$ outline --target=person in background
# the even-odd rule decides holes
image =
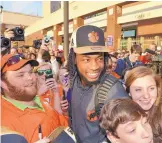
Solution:
[[[48,53],[50,57],[50,60],[47,62],[51,63],[53,74],[55,77],[55,79],[57,79],[59,70],[59,64],[56,59],[55,53],[55,49],[52,43],[52,41],[51,39],[49,43],[45,43],[43,39],[42,41],[42,44],[40,48],[37,56],[37,60],[39,63],[44,62],[46,61],[43,59],[43,57],[44,53]]]
[[[145,51],[140,57],[140,61],[144,64],[148,64],[151,63],[152,59],[152,58],[155,54],[157,49],[157,47],[155,43],[150,44],[149,46]]]
[[[122,53],[126,53],[126,49],[122,49]]]
[[[120,59],[123,59],[125,56],[125,52],[122,51],[120,54]]]
[[[118,54],[119,53],[115,52],[113,54],[118,60]]]
[[[18,50],[18,54],[23,54],[23,47],[18,47],[17,50]]]
[[[28,49],[30,53],[35,53],[36,52],[36,48],[32,47],[28,47],[30,48]]]
[[[61,101],[61,107],[62,111],[65,111],[63,112],[68,114],[68,110],[69,104],[71,100],[71,97],[70,99],[71,95],[69,81],[70,80],[69,77],[69,73],[67,69],[67,60],[61,67],[59,71],[59,78],[58,83],[60,83],[59,85],[62,87],[63,91],[63,97]]]
[[[37,79],[37,89],[38,87],[37,95],[39,95],[41,99],[42,98],[47,102],[49,103],[51,107],[55,109],[58,113],[62,114],[62,111],[60,105],[61,100],[62,96],[62,89],[58,89],[62,87],[60,86],[58,86],[58,84],[54,78],[52,71],[52,68],[50,63],[47,63],[43,62],[45,63],[40,63],[40,65],[34,69],[35,74],[36,73],[38,81]]]
[[[14,54],[18,54],[18,52],[17,47],[13,47],[10,49],[10,53],[14,55]]]
[[[62,86],[64,91],[68,92],[70,86],[69,83],[69,73],[67,67],[67,62],[68,61],[64,62],[64,65],[63,63],[59,71],[59,78],[58,76],[59,80],[59,81],[61,85]]]
[[[115,70],[117,66],[117,57],[113,55],[109,55],[108,62],[108,67],[107,65],[108,69],[107,67],[107,73],[110,74],[119,79],[120,77],[115,71]]]
[[[116,66],[115,72],[120,76],[122,76],[123,72],[125,69],[133,67],[138,65],[142,65],[142,62],[139,61],[139,56],[141,55],[142,51],[142,49],[140,45],[133,45],[130,50],[130,55],[127,57],[123,59],[118,59],[117,64],[117,68]]]
[[[121,50],[117,50],[117,58],[120,59],[121,54]]]
[[[151,127],[147,119],[147,115],[143,109],[136,103],[130,99],[114,99],[105,104],[101,111],[100,120],[100,126],[106,131],[107,137],[111,142],[112,143],[157,143],[153,141],[153,135]]]
[[[30,53],[30,59],[36,60],[36,54],[34,53]]]
[[[149,49],[155,52],[157,49],[157,45],[154,43],[153,43],[149,45]]]
[[[129,56],[129,51],[126,51],[124,57],[125,58]]]
[[[30,52],[28,51],[24,53],[25,59],[30,59]]]

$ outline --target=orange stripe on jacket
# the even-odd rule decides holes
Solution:
[[[120,77],[116,72],[112,71],[111,74],[112,75],[118,79],[120,79]]]

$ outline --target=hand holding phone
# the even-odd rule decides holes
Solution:
[[[66,99],[66,95],[65,91],[63,91],[63,95],[62,100],[60,103],[62,111],[65,113],[69,112],[68,111],[69,104],[67,98]]]

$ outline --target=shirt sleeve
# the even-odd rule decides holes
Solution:
[[[56,117],[57,115],[59,122],[59,126],[63,126],[67,127],[68,125],[68,116],[67,116],[60,114],[55,110],[54,109],[55,115]]]
[[[63,126],[68,126],[68,120],[69,120],[68,116],[66,116],[59,114],[60,125]]]

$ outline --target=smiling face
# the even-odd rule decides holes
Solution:
[[[11,99],[12,98],[16,100],[25,101],[31,101],[36,95],[37,88],[36,87],[36,77],[32,70],[33,69],[30,64],[28,64],[26,65],[20,69],[16,71],[7,71],[6,74],[6,81],[3,82],[6,83],[6,89],[5,89],[8,93],[8,97],[9,95]]]
[[[143,76],[145,77],[138,78],[131,84],[130,89],[130,94],[133,100],[137,103],[146,111],[150,110],[153,105],[154,104],[157,97],[157,88],[156,83],[153,77],[154,76],[149,75],[147,76]]]
[[[141,119],[136,121],[131,121],[123,124],[119,124],[117,128],[116,132],[119,138],[116,138],[116,141],[119,143],[153,143],[153,136],[151,127],[148,122],[146,118],[147,117],[141,117]]]
[[[76,62],[77,68],[80,74],[81,80],[84,85],[87,83],[92,83],[96,82],[99,78],[104,68],[104,53],[96,53],[92,54],[86,54],[80,55],[82,54],[76,54]]]

